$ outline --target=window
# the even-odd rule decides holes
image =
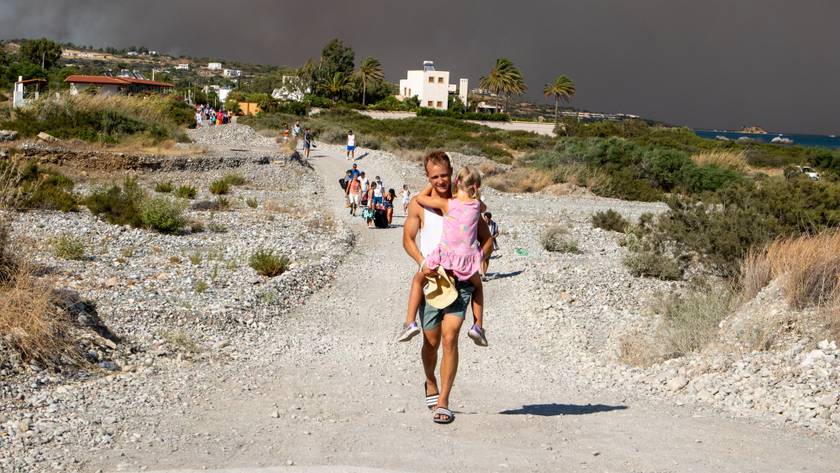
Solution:
[[[438,83],[442,83],[444,82],[443,77],[439,77],[438,79]]]
[[[437,101],[436,105],[438,109],[443,107],[442,102],[443,101]]]
[[[430,76],[429,75],[428,82],[430,83],[434,83],[434,77]]]
[[[433,107],[433,101],[428,101],[427,104],[428,107]]]

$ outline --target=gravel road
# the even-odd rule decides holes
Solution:
[[[91,382],[109,394],[79,417],[94,418],[114,441],[91,451],[86,443],[60,445],[62,462],[53,461],[52,469],[68,471],[382,472],[475,471],[769,472],[784,471],[836,472],[840,457],[836,441],[769,424],[763,419],[657,397],[630,386],[646,372],[614,367],[614,337],[641,313],[657,291],[672,289],[671,283],[632,278],[621,265],[621,250],[611,233],[591,229],[588,220],[593,211],[615,208],[628,218],[663,206],[587,197],[500,194],[488,188],[485,198],[504,231],[500,256],[491,262],[492,280],[486,285],[486,321],[490,347],[480,349],[463,336],[459,371],[451,401],[458,419],[449,426],[435,425],[423,402],[419,339],[403,345],[393,341],[403,315],[409,281],[415,266],[401,249],[402,211],[397,209],[393,229],[371,230],[347,213],[336,181],[348,166],[339,147],[320,143],[310,159],[321,181],[315,201],[334,214],[339,227],[353,230],[356,244],[344,255],[335,255],[334,275],[321,279],[320,288],[279,318],[269,317],[231,345],[214,346],[198,360],[180,360],[163,369],[117,374]],[[423,182],[420,166],[382,152],[359,150],[359,167],[397,190],[406,181],[417,191]],[[539,247],[539,229],[554,223],[566,224],[584,252],[579,255],[548,255]],[[48,441],[36,448],[51,449]]]
[[[571,346],[564,351],[561,320],[549,320],[530,290],[539,267],[505,249],[490,269],[501,275],[488,284],[487,319],[491,347],[482,350],[463,338],[459,373],[452,399],[458,418],[452,426],[436,426],[422,403],[419,340],[404,345],[392,342],[405,304],[407,284],[413,268],[400,245],[402,219],[398,210],[394,229],[368,231],[359,220],[346,215],[335,180],[347,166],[338,147],[323,145],[313,152],[312,163],[326,184],[325,204],[358,234],[356,247],[343,259],[334,281],[262,338],[239,364],[187,374],[181,387],[159,387],[173,401],[170,409],[145,413],[128,438],[86,465],[87,469],[172,471],[183,468],[235,471],[274,466],[333,466],[322,471],[346,471],[342,465],[398,471],[531,471],[583,470],[651,472],[672,471],[837,471],[837,447],[833,443],[714,413],[643,399],[618,386],[593,389]],[[382,176],[387,185],[404,181],[403,171],[416,169],[381,153],[371,153],[359,162],[361,168]],[[511,236],[505,247],[530,246],[529,235]]]

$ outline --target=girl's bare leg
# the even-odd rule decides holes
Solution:
[[[474,287],[472,298],[472,309],[474,317],[474,323],[483,330],[483,310],[484,306],[483,285],[479,273],[474,273],[469,280]]]
[[[408,303],[408,305],[405,323],[407,325],[415,321],[423,295],[423,286],[425,282],[425,278],[422,272],[418,271],[413,278]]]

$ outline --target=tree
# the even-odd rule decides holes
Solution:
[[[355,54],[352,48],[345,46],[341,40],[337,39],[333,39],[322,50],[319,66],[319,72],[318,77],[321,81],[328,82],[334,77],[335,73],[339,72],[348,77],[352,75],[354,68],[354,64]]]
[[[324,91],[337,102],[342,94],[348,91],[349,87],[349,80],[347,76],[340,72],[335,72],[331,78],[324,85]]]
[[[57,63],[61,56],[62,50],[61,46],[57,43],[47,39],[41,39],[25,41],[21,46],[19,54],[21,58],[46,70],[50,69]]]
[[[507,111],[508,99],[511,95],[520,95],[527,90],[527,86],[521,73],[517,67],[507,58],[499,58],[487,76],[481,77],[479,83],[480,87],[500,96],[504,97],[505,105]]]
[[[380,81],[384,79],[384,73],[380,62],[376,58],[368,57],[362,61],[357,72],[357,75],[362,82],[362,105],[364,106],[366,101],[367,83],[370,81]]]
[[[576,88],[572,80],[568,77],[564,75],[560,75],[555,79],[553,83],[546,85],[543,91],[546,97],[553,96],[555,100],[555,123],[559,122],[558,121],[559,101],[564,101],[568,102],[576,92]]]

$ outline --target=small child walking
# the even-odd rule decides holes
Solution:
[[[404,212],[404,215],[407,215],[409,203],[410,203],[411,193],[409,189],[407,184],[404,184],[401,191],[403,208]]]
[[[441,241],[426,258],[425,266],[434,271],[439,265],[461,282],[469,281],[473,285],[472,308],[475,322],[468,332],[468,336],[479,346],[488,346],[483,326],[483,285],[479,274],[483,257],[477,241],[478,222],[485,207],[480,198],[481,177],[476,169],[466,166],[458,173],[455,183],[456,193],[454,198],[448,199],[432,196],[432,187],[429,186],[415,198],[421,206],[440,210],[444,215]],[[415,319],[422,298],[425,279],[422,271],[418,271],[413,278],[406,318],[398,341],[407,341],[420,332]]]

